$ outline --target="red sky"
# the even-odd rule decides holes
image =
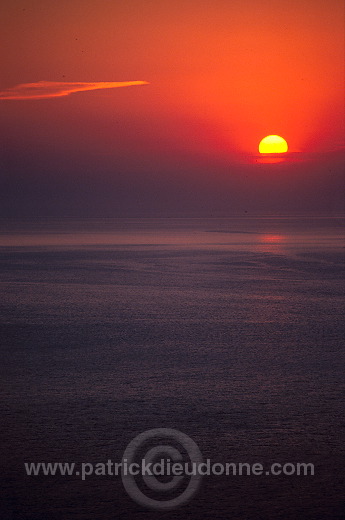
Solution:
[[[2,3],[0,20],[2,37],[0,95],[19,85],[45,81],[68,85],[116,82],[147,81],[148,85],[74,93],[68,96],[45,99],[0,99],[2,154],[1,167],[4,213],[66,213],[101,214],[104,207],[106,214],[121,214],[159,213],[169,207],[172,213],[197,213],[206,207],[209,212],[256,211],[268,212],[341,211],[340,194],[343,184],[341,172],[344,145],[344,8],[341,0],[274,0],[183,0],[168,1],[104,0],[34,1],[10,0]],[[257,148],[261,139],[267,134],[279,134],[287,140],[291,154],[280,164],[257,163]]]

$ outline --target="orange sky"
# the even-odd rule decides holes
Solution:
[[[1,135],[25,149],[29,147],[34,135],[37,143],[44,147],[68,149],[83,158],[89,153],[117,160],[118,156],[157,161],[159,156],[206,157],[250,164],[261,139],[267,134],[279,134],[287,140],[290,151],[304,159],[321,152],[329,153],[344,148],[344,9],[342,0],[231,0],[177,0],[173,1],[114,0],[39,0],[29,3],[23,0],[14,0],[3,5],[0,19],[2,40],[1,51],[2,70],[0,88],[3,92],[17,85],[42,81],[91,84],[101,82],[148,81],[148,86],[74,94],[60,99],[29,101],[0,100],[3,117]]]

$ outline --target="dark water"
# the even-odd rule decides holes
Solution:
[[[242,219],[51,220],[44,222],[1,222],[1,366],[3,393],[1,408],[2,519],[38,520],[183,519],[344,519],[344,355],[343,351],[344,257],[343,220],[337,218],[317,219]],[[200,491],[186,506],[169,512],[147,510],[128,497],[118,476],[91,476],[84,481],[76,476],[26,476],[23,462],[93,462],[120,461],[127,444],[138,434],[151,428],[174,428],[188,434],[198,445],[204,456],[216,462],[260,462],[266,466],[274,462],[312,462],[315,466],[315,476],[268,476],[204,477]]]

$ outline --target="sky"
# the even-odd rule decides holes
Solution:
[[[1,64],[0,91],[0,217],[122,217],[268,215],[336,215],[344,213],[344,85],[344,6],[341,0],[214,0],[133,0],[4,0],[0,6]],[[262,138],[272,134],[281,136],[288,142],[289,152],[274,159],[259,155],[258,146]]]

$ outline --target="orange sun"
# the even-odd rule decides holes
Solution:
[[[262,139],[259,145],[259,152],[263,154],[270,154],[279,153],[277,154],[288,152],[288,147],[287,142],[281,137],[277,135],[269,135]]]

